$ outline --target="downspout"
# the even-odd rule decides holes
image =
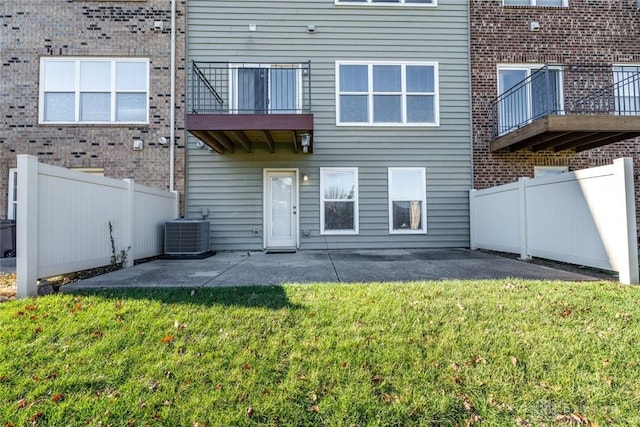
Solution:
[[[176,23],[176,0],[171,0],[171,38],[170,69],[170,137],[169,182],[170,192],[175,190],[175,138],[175,59],[176,31],[175,27]]]

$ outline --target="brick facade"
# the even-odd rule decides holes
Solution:
[[[520,177],[533,176],[534,166],[566,166],[573,170],[608,164],[618,157],[633,157],[636,171],[640,171],[640,149],[637,140],[630,140],[579,153],[568,150],[559,152],[548,150],[537,152],[522,150],[514,152],[489,152],[489,144],[491,137],[491,102],[497,95],[497,64],[542,64],[546,63],[621,64],[625,63],[640,64],[640,11],[635,0],[568,0],[568,8],[502,6],[502,0],[470,0],[470,48],[472,83],[472,102],[474,186],[479,189],[515,181]],[[533,20],[541,25],[539,31],[530,31],[530,24]],[[636,207],[640,204],[640,193],[636,178]]]
[[[0,7],[0,22],[2,34],[0,41],[0,111],[2,115],[2,126],[0,130],[0,218],[6,218],[9,169],[16,167],[16,154],[35,154],[41,162],[71,168],[103,168],[105,176],[118,179],[131,178],[139,183],[161,189],[169,189],[169,145],[159,145],[159,137],[170,137],[170,48],[171,4],[170,0],[122,1],[86,1],[5,0]],[[144,125],[38,125],[38,113],[40,58],[45,57],[131,57],[150,58],[149,123]],[[176,0],[176,59],[175,188],[184,200],[185,152],[184,114],[185,110],[185,0]],[[143,151],[132,151],[133,139],[141,139],[144,143]],[[162,21],[164,29],[154,29],[154,21]]]

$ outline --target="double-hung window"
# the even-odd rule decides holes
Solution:
[[[136,59],[128,58],[114,59],[92,58],[42,58],[40,73],[40,123],[86,123],[91,124],[114,123],[148,124],[149,63],[148,59]]]
[[[388,172],[389,204],[389,232],[392,234],[426,234],[427,230],[426,225],[426,185],[425,168],[398,167],[396,168],[389,168]]]
[[[538,65],[500,65],[498,69],[498,90],[499,100],[498,105],[499,127],[499,134],[505,134],[546,115],[562,113],[563,98],[562,87],[562,70],[558,67],[545,67]]]
[[[438,90],[438,63],[395,63],[381,62],[373,63],[344,61],[336,63],[337,97],[337,125],[374,125],[435,126],[439,125]]]
[[[567,0],[503,0],[503,5],[508,6],[514,5],[529,6],[550,6],[567,7]]]
[[[619,65],[613,67],[614,95],[614,110],[617,115],[640,115],[640,65]]]
[[[321,211],[320,209],[321,223],[321,234],[358,234],[358,168],[321,168],[320,173]]]

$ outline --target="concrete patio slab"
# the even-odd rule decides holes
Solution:
[[[459,249],[395,250],[346,250],[300,251],[296,253],[269,254],[261,252],[223,252],[208,258],[196,260],[156,260],[63,286],[62,291],[91,288],[144,287],[221,287],[251,285],[280,285],[290,283],[312,283],[335,282],[355,283],[385,281],[411,281],[453,279],[474,280],[486,279],[517,278],[540,280],[586,281],[600,280],[596,277],[560,270],[482,252]]]

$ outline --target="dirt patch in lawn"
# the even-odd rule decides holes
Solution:
[[[16,299],[17,289],[17,277],[15,273],[13,274],[0,274],[0,302],[13,300]]]

